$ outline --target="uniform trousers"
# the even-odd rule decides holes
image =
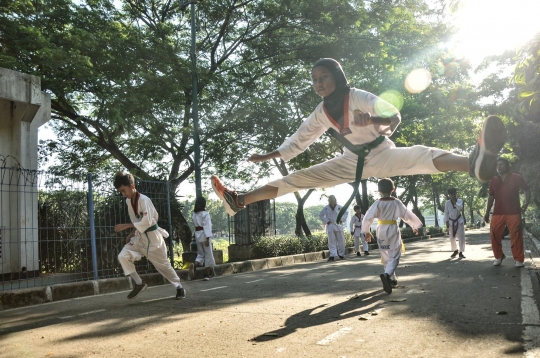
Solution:
[[[147,258],[161,275],[165,277],[170,283],[176,287],[182,287],[180,280],[176,272],[171,265],[167,255],[167,246],[159,230],[155,230],[141,235],[137,232],[136,236],[132,238],[131,243],[126,244],[118,255],[118,259],[123,269],[125,275],[128,276],[136,271],[134,263],[146,255]],[[150,241],[150,246],[148,250],[148,238]]]

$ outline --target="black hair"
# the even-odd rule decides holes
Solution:
[[[378,181],[378,191],[384,194],[390,194],[395,189],[394,182],[389,178],[385,178]]]
[[[122,186],[130,186],[135,183],[135,180],[132,174],[123,172],[124,171],[120,171],[115,174],[115,175],[113,184],[116,189],[120,188]]]
[[[505,163],[506,167],[509,168],[510,168],[510,163],[507,159],[500,157],[497,160],[497,162],[501,162]]]
[[[206,199],[203,197],[197,197],[195,203],[194,212],[206,211]]]
[[[356,210],[361,209],[361,206],[359,205],[355,205],[353,209],[356,211]]]
[[[457,189],[455,188],[448,188],[447,190],[447,194],[449,195],[453,195],[457,193]]]

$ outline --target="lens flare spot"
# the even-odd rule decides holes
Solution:
[[[402,109],[404,101],[403,97],[401,93],[395,90],[388,90],[379,95],[380,98],[389,103],[397,109],[400,110]],[[395,113],[394,109],[389,107],[386,103],[382,102],[376,102],[375,109],[378,115],[382,117],[388,117],[394,115]]]
[[[430,85],[431,81],[431,75],[429,71],[425,69],[421,68],[420,69],[416,69],[412,71],[408,75],[405,80],[405,87],[408,92],[414,94],[419,93],[423,91]]]

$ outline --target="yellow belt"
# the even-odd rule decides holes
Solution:
[[[395,220],[378,220],[378,225],[397,225],[397,221]]]

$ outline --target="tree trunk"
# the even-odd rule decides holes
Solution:
[[[296,216],[296,220],[295,235],[300,237],[304,236],[311,236],[311,232],[309,228],[305,219],[304,213],[303,211],[305,202],[314,190],[315,189],[310,189],[302,198],[298,192],[294,193],[295,197],[297,200],[298,206]]]
[[[297,211],[295,219],[296,219],[295,235],[300,237],[305,235],[306,236],[311,236],[311,232],[305,220],[304,212],[303,211],[305,202],[309,197],[314,190],[315,189],[310,189],[302,198],[299,192],[294,192],[295,197],[297,201],[298,205]],[[273,161],[281,175],[286,176],[289,174],[285,162],[281,159],[278,160],[274,157]]]
[[[365,179],[361,181],[362,191],[362,213],[365,214],[369,208],[368,192],[367,187],[367,180]]]

